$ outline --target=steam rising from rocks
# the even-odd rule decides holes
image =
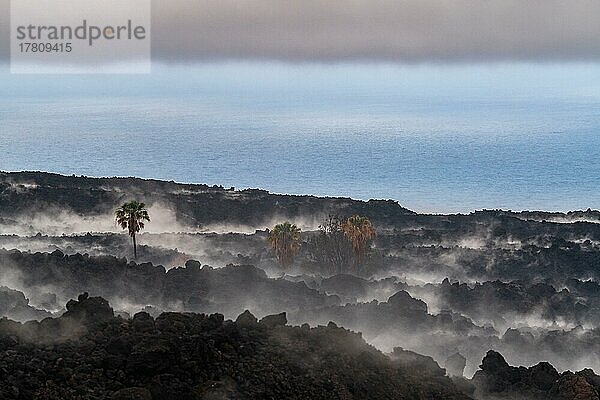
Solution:
[[[128,317],[144,309],[156,317],[163,311],[219,313],[232,320],[247,309],[257,317],[285,312],[291,324],[326,325],[331,322],[362,333],[367,342],[402,359],[414,357],[403,351],[416,351],[442,364],[455,353],[465,357],[465,374],[471,377],[490,348],[500,351],[510,364],[532,365],[549,360],[558,370],[592,368],[600,370],[598,347],[600,340],[600,246],[600,224],[579,221],[596,218],[596,212],[591,210],[571,214],[525,213],[482,211],[467,215],[422,215],[413,213],[392,202],[354,202],[347,199],[326,199],[271,195],[261,191],[237,191],[204,187],[180,188],[177,184],[132,180],[131,187],[149,198],[151,222],[139,237],[139,259],[132,263],[130,239],[114,225],[111,205],[105,207],[99,199],[114,196],[114,205],[126,197],[123,181],[73,180],[77,201],[63,198],[64,187],[70,184],[69,178],[41,176],[5,185],[0,197],[2,203],[0,249],[0,279],[0,312],[14,320],[39,319],[64,313],[63,303],[85,291],[106,297],[118,315]],[[308,247],[305,243],[291,268],[282,272],[266,243],[266,228],[284,219],[302,225],[306,241],[329,211],[340,213],[359,211],[370,216],[378,230],[372,259],[359,270],[336,275],[308,257]],[[44,207],[19,209],[18,199],[33,195]],[[558,223],[549,220],[574,219],[578,222]],[[42,197],[42,188],[53,196]]]

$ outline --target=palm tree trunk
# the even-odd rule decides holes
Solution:
[[[134,252],[134,258],[136,261],[137,257],[137,250],[136,241],[136,237],[135,232],[132,236]]]
[[[356,253],[356,254],[353,261],[353,265],[354,273],[358,276],[360,276],[361,266],[362,260],[362,256],[360,253]]]

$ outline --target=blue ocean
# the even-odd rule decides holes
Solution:
[[[296,66],[235,63],[197,67],[160,66],[148,76],[0,76],[0,170],[38,170],[92,176],[134,176],[247,188],[262,188],[279,193],[394,199],[410,209],[425,212],[465,212],[485,208],[563,210],[600,208],[600,72],[598,66],[457,66],[452,68],[431,66]]]

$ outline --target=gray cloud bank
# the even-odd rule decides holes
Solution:
[[[253,60],[267,59],[289,61],[381,61],[404,62],[455,61],[571,61],[596,61],[600,59],[600,0],[400,0],[396,1],[374,0],[153,0],[152,48],[154,60],[170,62],[190,62],[234,59]],[[0,56],[8,58],[9,0],[0,0]]]

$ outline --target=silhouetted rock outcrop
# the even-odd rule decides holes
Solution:
[[[546,362],[542,362],[529,368],[509,366],[502,355],[490,349],[483,360],[479,370],[474,376],[472,381],[476,388],[474,397],[484,399],[491,398],[495,399],[499,398],[506,399],[520,398],[529,399],[584,400],[598,400],[598,384],[600,377],[589,370],[585,370],[575,373],[569,371],[559,374],[553,366]]]
[[[287,317],[285,312],[274,315],[269,315],[262,318],[259,322],[261,324],[270,328],[273,328],[279,326],[285,326],[287,323]]]
[[[256,317],[251,313],[247,310],[244,311],[244,312],[237,317],[235,321],[238,326],[252,326],[256,325],[258,321]]]
[[[111,319],[115,316],[113,310],[109,305],[108,301],[100,297],[89,297],[88,293],[86,292],[78,296],[78,300],[70,300],[66,305],[67,310],[62,317],[66,319],[68,318],[73,319],[85,325],[100,323]]]
[[[397,350],[391,359],[365,343],[360,335],[332,325],[313,328],[285,326],[285,315],[266,316],[260,324],[246,311],[234,322],[225,320],[221,314],[164,313],[154,320],[148,313],[138,313],[130,321],[109,316],[111,308],[104,299],[83,296],[69,305],[69,315],[54,320],[57,325],[79,318],[89,323],[86,329],[66,340],[58,340],[50,344],[40,345],[36,338],[26,336],[27,324],[12,323],[14,336],[0,328],[0,340],[3,346],[0,357],[0,399],[36,399],[59,400],[81,399],[148,400],[181,399],[328,399],[337,398],[360,399],[428,399],[467,400],[467,396],[459,392],[432,359],[409,352]],[[100,319],[91,323],[94,316]]]
[[[427,313],[427,304],[421,300],[415,299],[406,291],[403,290],[398,292],[389,298],[387,302],[389,306],[400,312],[410,313],[414,312],[418,314],[421,313]]]

